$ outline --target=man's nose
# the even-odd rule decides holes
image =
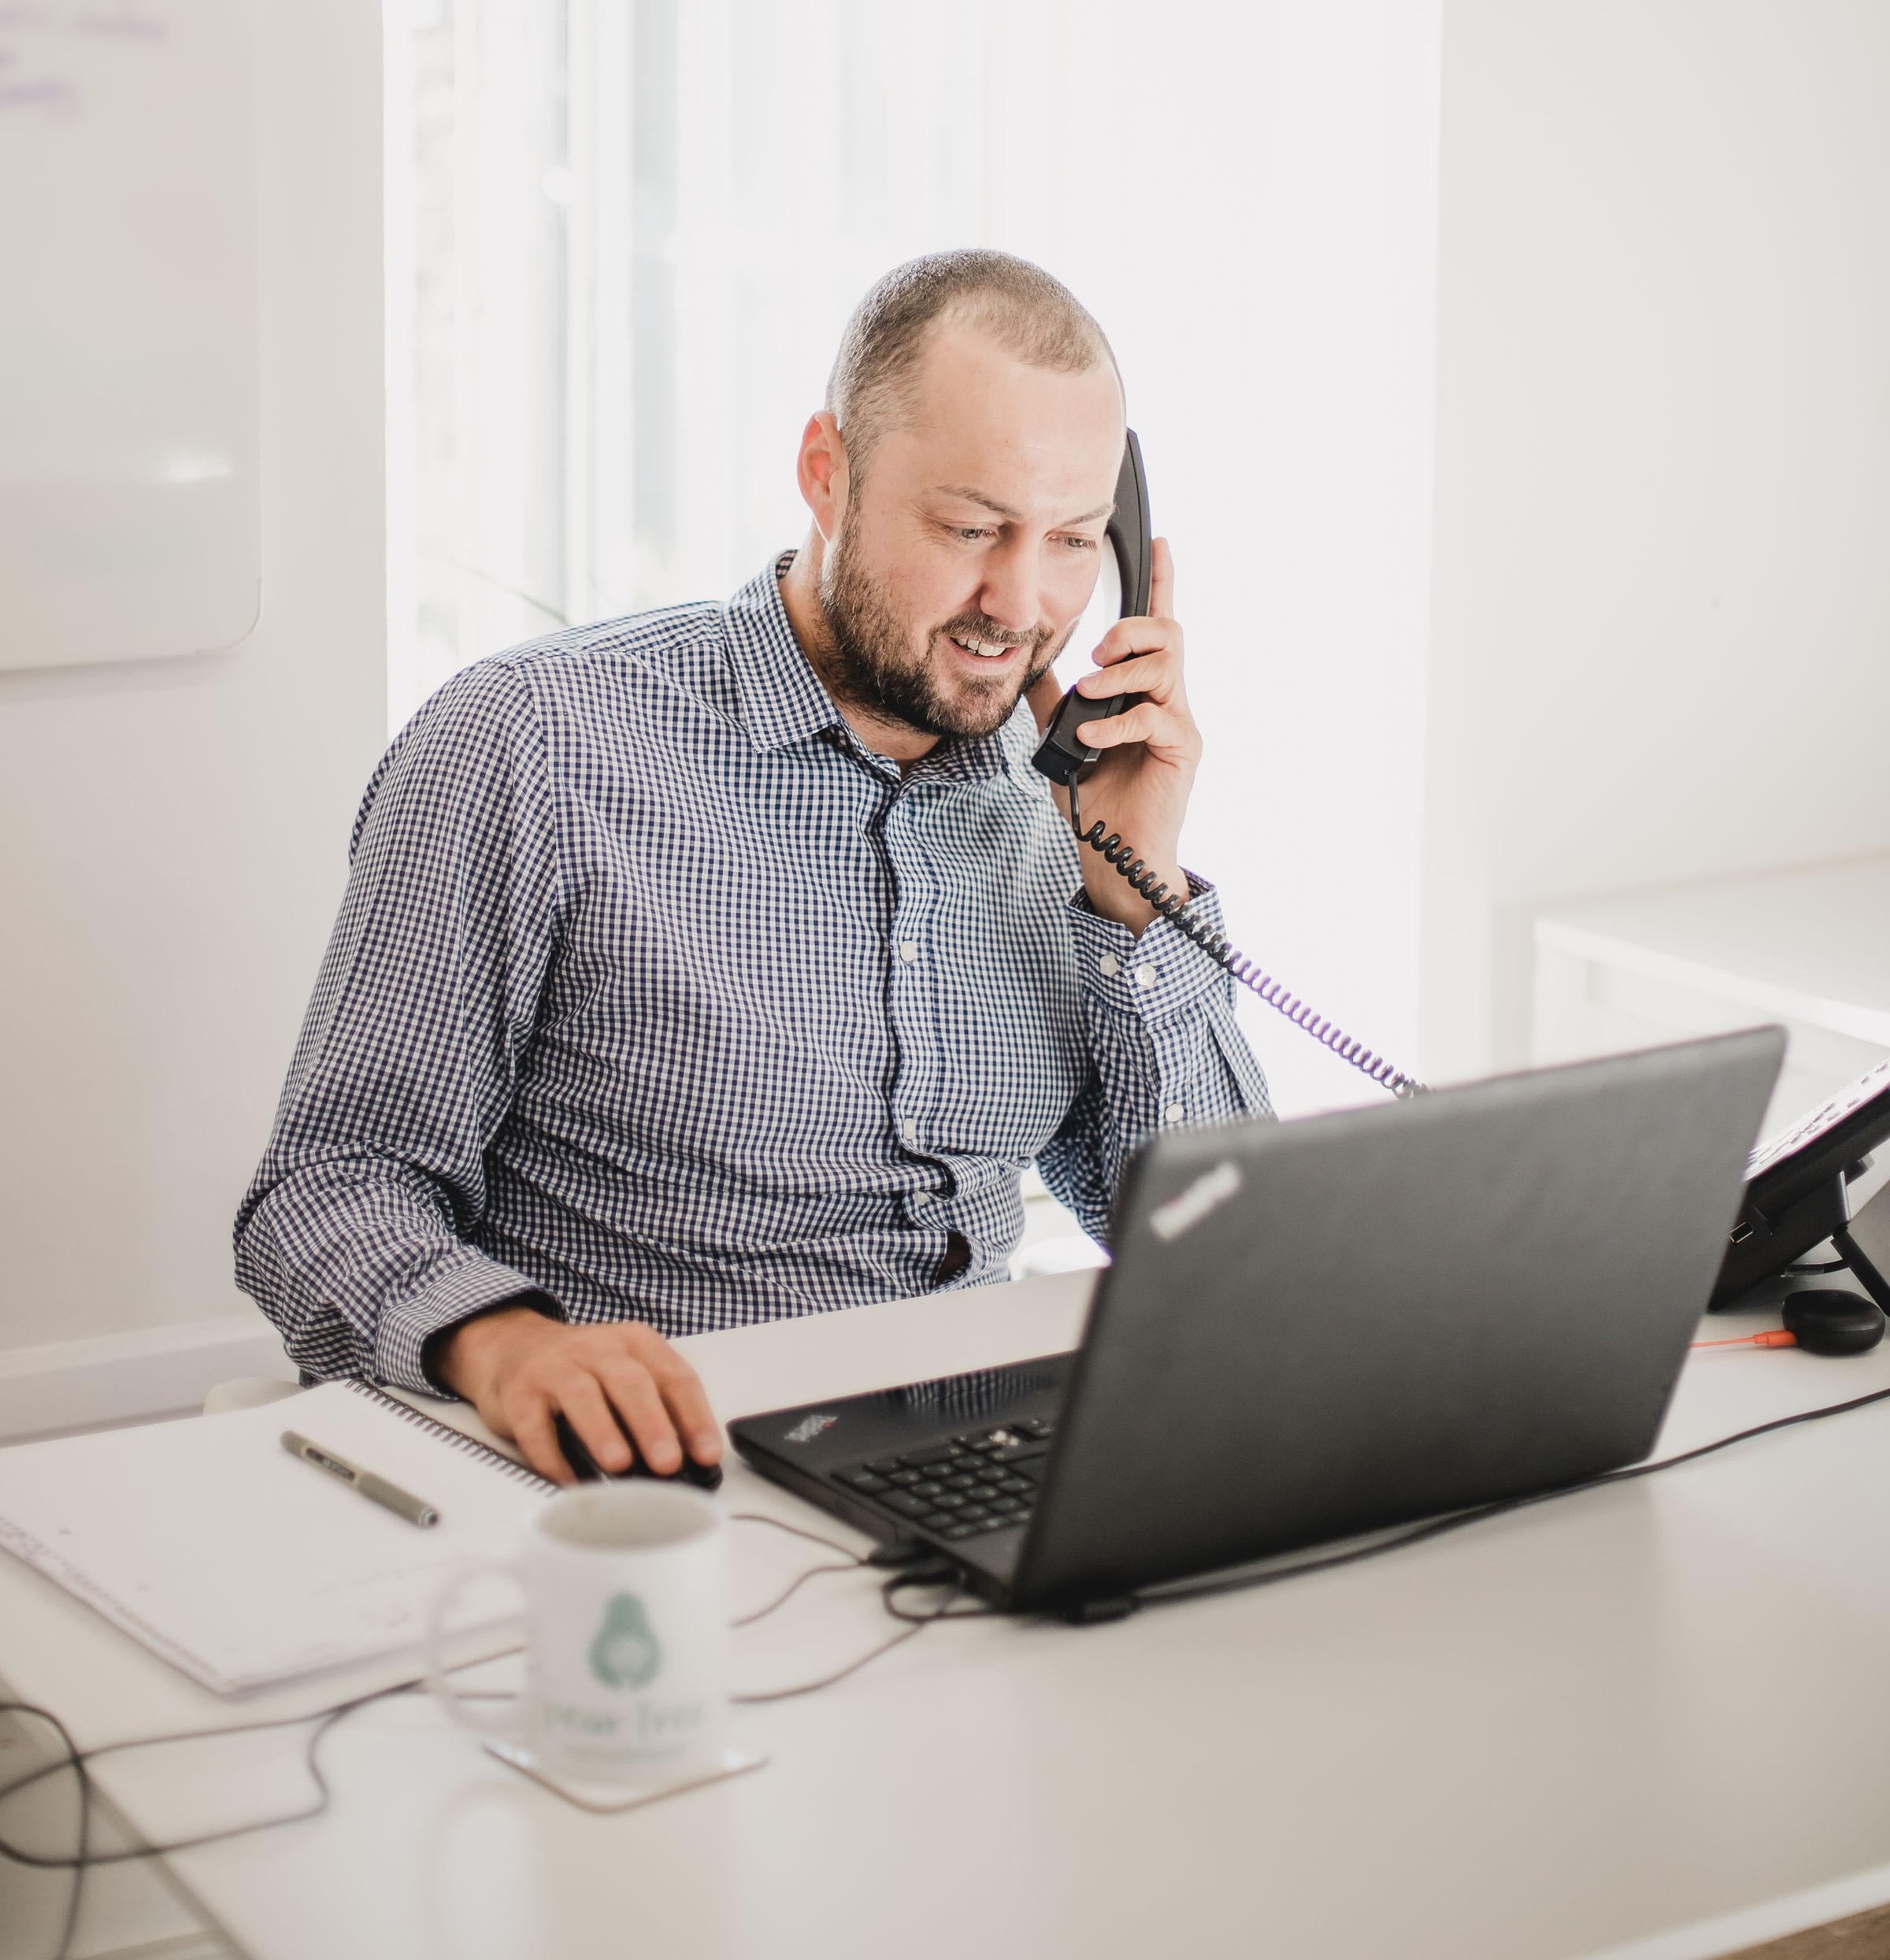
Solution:
[[[979,595],[979,602],[987,617],[1004,630],[1021,635],[1034,631],[1040,621],[1042,598],[1036,554],[1021,543],[1004,545],[986,561],[984,580]]]

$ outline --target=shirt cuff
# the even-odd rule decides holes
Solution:
[[[1080,889],[1068,906],[1082,988],[1088,997],[1110,1009],[1151,1022],[1196,1007],[1210,995],[1225,992],[1228,979],[1225,971],[1167,917],[1158,917],[1138,936],[1128,928],[1095,913]],[[1219,897],[1212,884],[1185,872],[1191,896],[1187,911],[1191,921],[1219,934],[1222,921]]]
[[[378,1319],[374,1347],[376,1376],[385,1384],[435,1395],[451,1395],[453,1391],[428,1375],[424,1365],[424,1350],[430,1338],[491,1308],[508,1303],[528,1305],[550,1318],[565,1318],[561,1306],[528,1276],[467,1247],[449,1254],[435,1265],[423,1287],[384,1308]]]

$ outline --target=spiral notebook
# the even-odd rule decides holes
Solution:
[[[197,1681],[220,1694],[238,1694],[421,1647],[429,1604],[447,1570],[468,1558],[507,1555],[518,1547],[527,1521],[554,1487],[517,1461],[365,1382],[328,1383],[287,1401],[230,1414],[14,1447],[0,1452],[0,1547],[43,1573]],[[420,1529],[286,1451],[280,1438],[290,1428],[427,1500],[441,1513],[437,1526]],[[509,1625],[520,1611],[516,1595],[498,1586],[472,1590],[454,1626],[465,1632]]]

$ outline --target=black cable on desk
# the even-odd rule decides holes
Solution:
[[[1409,1547],[1492,1518],[1587,1491],[1628,1482],[1697,1460],[1742,1442],[1810,1421],[1850,1411],[1890,1399],[1890,1388],[1766,1421],[1670,1457],[1607,1472],[1569,1484],[1499,1500],[1432,1520],[1374,1543],[1259,1573],[1215,1578],[1143,1591],[1132,1595],[1136,1606],[1153,1606],[1263,1586],[1313,1573],[1332,1570]]]
[[[767,1525],[837,1552],[846,1562],[811,1566],[805,1569],[768,1604],[730,1622],[732,1629],[740,1629],[763,1619],[784,1606],[809,1580],[823,1574],[854,1570],[866,1565],[868,1560],[834,1539],[764,1514],[731,1513],[731,1521]]]
[[[79,1840],[74,1855],[62,1857],[28,1851],[0,1836],[0,1855],[32,1869],[72,1871],[74,1882],[65,1924],[54,1960],[68,1960],[76,1927],[85,1872],[96,1866],[125,1862],[194,1849],[319,1816],[328,1808],[332,1794],[318,1762],[320,1741],[346,1714],[375,1701],[412,1691],[410,1683],[351,1699],[332,1709],[243,1725],[146,1736],[80,1751],[62,1721],[53,1712],[34,1703],[0,1701],[0,1714],[24,1714],[43,1721],[56,1732],[65,1746],[67,1754],[0,1787],[0,1803],[48,1777],[71,1769],[79,1778],[81,1808]],[[162,1844],[142,1843],[117,1851],[100,1853],[91,1849],[92,1786],[88,1765],[102,1757],[160,1745],[280,1728],[311,1721],[316,1724],[307,1743],[305,1762],[317,1793],[315,1803],[299,1811],[246,1823]]]
[[[951,1611],[953,1602],[963,1589],[958,1569],[941,1559],[925,1562],[910,1569],[895,1573],[883,1583],[880,1590],[883,1606],[895,1618],[909,1623],[900,1631],[836,1671],[812,1680],[775,1690],[731,1696],[733,1703],[750,1705],[777,1702],[815,1692],[845,1680],[885,1654],[910,1640],[941,1619],[978,1617],[990,1611],[987,1607],[961,1613]],[[899,1591],[912,1586],[949,1588],[946,1598],[937,1608],[928,1613],[912,1614],[901,1610],[895,1602]]]
[[[57,1734],[66,1751],[65,1757],[0,1788],[0,1802],[43,1776],[71,1769],[76,1777],[79,1809],[77,1852],[73,1859],[57,1862],[30,1858],[17,1854],[1,1840],[0,1854],[16,1857],[17,1862],[37,1864],[43,1869],[69,1869],[72,1874],[61,1932],[55,1952],[55,1960],[68,1960],[76,1932],[82,1896],[83,1875],[88,1859],[92,1810],[92,1789],[90,1775],[73,1737],[57,1715],[32,1703],[0,1701],[0,1714],[25,1714],[43,1721]]]

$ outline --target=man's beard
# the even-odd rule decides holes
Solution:
[[[860,561],[850,521],[845,521],[821,569],[819,594],[832,639],[829,684],[843,703],[932,735],[977,738],[989,735],[1007,721],[1021,696],[1052,665],[1062,647],[1047,627],[1023,635],[1004,629],[979,612],[959,615],[935,629],[918,650],[884,591]],[[988,682],[973,676],[952,695],[940,686],[932,650],[947,635],[1030,648],[1022,673],[1015,680],[994,675]]]

